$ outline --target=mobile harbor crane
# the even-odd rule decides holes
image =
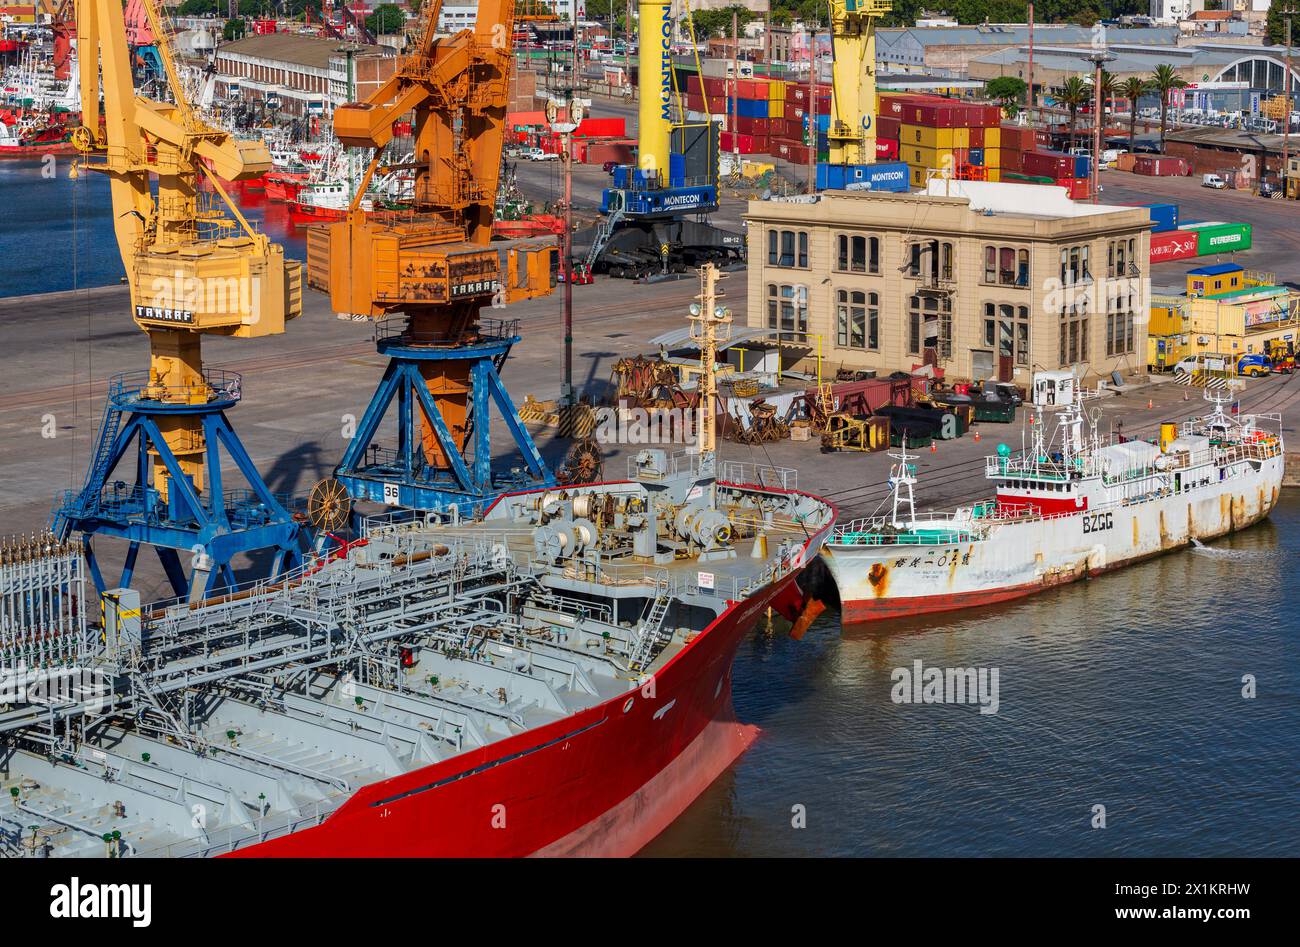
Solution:
[[[704,216],[718,209],[716,146],[711,128],[674,123],[674,89],[671,41],[674,28],[673,3],[662,0],[638,0],[639,63],[638,164],[614,169],[614,187],[603,190],[600,222],[596,226],[574,236],[574,246],[582,249],[585,269],[618,277],[634,278],[667,272],[681,272],[708,262],[726,264],[738,261],[744,252],[744,237],[709,225]],[[687,173],[687,138],[698,138],[706,155],[702,175],[694,178]]]
[[[434,38],[442,0],[432,0],[423,6],[421,31],[389,80],[363,102],[341,105],[334,114],[335,133],[344,146],[374,150],[345,220],[308,231],[309,284],[328,291],[333,309],[343,317],[378,321],[378,350],[391,361],[333,477],[315,485],[309,506],[312,521],[324,529],[339,530],[348,522],[354,499],[437,511],[452,506],[472,515],[505,490],[556,482],[501,382],[500,372],[517,337],[517,321],[481,318],[484,309],[551,293],[558,259],[553,238],[491,242],[504,136],[516,4],[507,0],[480,1],[475,27],[445,39]],[[358,205],[398,121],[414,113],[413,209],[407,211],[366,214]],[[489,403],[495,403],[523,460],[506,471],[492,465]],[[383,420],[396,405],[396,448],[376,446]]]
[[[834,165],[863,165],[876,163],[876,132],[874,120],[877,106],[876,61],[876,36],[877,20],[892,10],[892,0],[829,0],[832,37],[833,73],[830,119],[828,133],[828,163]]]
[[[138,97],[132,86],[131,62],[121,0],[77,0],[78,66],[83,108],[82,126],[73,134],[85,169],[108,177],[118,248],[124,264],[135,321],[150,341],[150,368],[113,376],[83,487],[67,493],[54,509],[52,530],[61,543],[75,532],[83,534],[91,574],[100,592],[106,588],[90,539],[101,534],[129,542],[119,586],[129,587],[141,545],[155,548],[176,594],[192,596],[235,585],[231,561],[239,554],[269,549],[272,575],[289,566],[298,556],[298,525],[280,500],[271,494],[224,414],[241,399],[240,376],[203,368],[200,345],[205,334],[250,338],[279,334],[301,311],[301,266],[247,223],[220,183],[258,176],[272,166],[263,144],[238,140],[201,120],[187,102],[153,0],[141,0],[175,104]],[[231,491],[222,468],[223,455],[239,470],[246,489]],[[113,480],[113,473],[124,460],[133,480]],[[187,578],[179,555],[192,553],[193,573]],[[205,179],[212,193],[199,190]]]

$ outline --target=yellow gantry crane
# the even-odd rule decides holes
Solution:
[[[279,334],[301,311],[301,264],[285,259],[283,248],[252,228],[231,200],[221,182],[251,178],[271,169],[270,155],[263,143],[244,141],[203,121],[189,105],[154,0],[143,0],[174,102],[153,101],[135,93],[121,0],[75,0],[83,121],[73,140],[84,157],[79,167],[108,177],[116,238],[130,290],[133,319],[149,339],[149,371],[125,373],[111,379],[105,414],[85,484],[55,509],[57,531],[107,532],[130,541],[122,585],[128,584],[139,544],[155,546],[179,595],[190,585],[181,572],[178,550],[193,552],[208,589],[234,577],[228,569],[231,555],[278,546],[277,564],[290,555],[297,528],[281,504],[270,495],[223,415],[241,397],[238,375],[204,370],[200,343],[205,334],[251,338]],[[248,483],[249,491],[232,500],[222,488],[222,447]],[[117,464],[136,446],[134,486],[108,480]]]
[[[876,36],[877,20],[892,10],[892,0],[829,0],[832,35],[833,69],[832,99],[828,134],[828,159],[830,164],[868,164],[876,161]]]

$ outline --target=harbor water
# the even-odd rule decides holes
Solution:
[[[1300,571],[1300,492],[1287,490],[1270,520],[1239,535],[1011,604],[966,613],[840,629],[838,616],[826,613],[801,642],[760,630],[743,644],[732,676],[738,717],[764,729],[754,747],[643,854],[663,856],[1283,856],[1300,850],[1300,778],[1300,624],[1289,583]],[[981,714],[977,705],[894,703],[892,672],[920,661],[924,667],[998,669],[999,702],[996,714]],[[1249,674],[1257,696],[1242,697]],[[1099,805],[1104,807],[1105,828],[1095,827]]]
[[[74,157],[57,157],[44,161],[0,160],[0,298],[42,292],[54,292],[117,284],[124,274],[117,251],[106,177],[88,171],[73,179],[69,175]],[[293,227],[284,204],[266,200],[264,193],[236,186],[232,194],[252,224],[283,245],[290,258],[305,259],[305,231]]]

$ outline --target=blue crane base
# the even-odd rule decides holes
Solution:
[[[463,515],[478,515],[500,495],[514,490],[553,486],[556,482],[500,379],[499,371],[514,344],[520,340],[512,324],[483,325],[478,342],[454,346],[420,345],[402,335],[380,340],[377,350],[390,358],[387,369],[334,475],[345,487],[352,498],[420,510],[439,511],[455,505]],[[461,443],[454,438],[420,370],[423,365],[435,361],[470,362],[471,401],[467,407],[466,435]],[[490,406],[494,402],[524,462],[505,471],[492,464],[490,435]],[[379,447],[373,443],[380,427],[395,401],[397,409],[397,449]],[[446,466],[434,466],[423,447],[423,423],[426,418],[436,437]]]
[[[280,498],[271,493],[229,423],[224,411],[239,401],[238,376],[207,372],[213,394],[205,404],[187,404],[150,400],[138,375],[116,376],[112,381],[87,479],[81,491],[68,491],[53,512],[53,531],[62,538],[79,531],[84,536],[89,571],[100,594],[107,588],[91,541],[98,536],[116,537],[129,543],[118,587],[130,587],[142,545],[154,548],[176,596],[217,593],[237,586],[231,562],[239,553],[270,552],[268,576],[275,577],[299,562],[299,525]],[[202,424],[207,489],[199,493],[164,437],[159,421],[179,415],[197,416]],[[240,473],[248,489],[229,491],[223,490],[222,459],[228,459]],[[211,570],[186,576],[180,556],[202,553],[211,561]],[[170,476],[167,496],[149,482],[155,456],[163,462]],[[129,456],[134,456],[134,483],[110,480],[116,467]]]

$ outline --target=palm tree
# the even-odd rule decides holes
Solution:
[[[1077,120],[1079,108],[1088,103],[1092,97],[1092,90],[1089,84],[1077,75],[1068,78],[1056,92],[1057,101],[1069,110],[1069,139],[1070,149],[1075,146]]]
[[[1148,81],[1138,76],[1131,76],[1122,83],[1119,92],[1130,104],[1129,135],[1129,151],[1132,152],[1134,144],[1138,111],[1138,100],[1149,91]]]
[[[1187,87],[1187,82],[1175,73],[1174,68],[1168,64],[1160,64],[1156,70],[1150,81],[1151,89],[1159,94],[1160,100],[1160,141],[1161,153],[1165,148],[1165,142],[1169,93],[1176,89],[1181,89]]]

